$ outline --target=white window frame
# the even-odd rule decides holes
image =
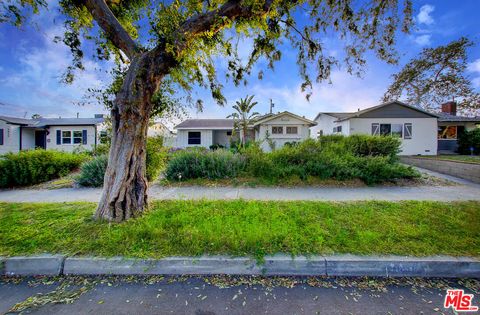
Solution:
[[[272,134],[283,134],[284,130],[284,127],[282,126],[272,126]],[[276,128],[280,129],[280,132],[274,132],[274,128]]]
[[[287,126],[286,129],[286,134],[290,134],[297,135],[298,133],[298,126]],[[289,132],[289,128],[291,130],[293,127],[295,130],[295,132]]]
[[[413,124],[411,123],[404,123],[404,131],[403,138],[408,140],[413,138]]]
[[[83,144],[83,132],[82,130],[78,131],[80,130],[73,130],[72,133],[72,144],[76,145],[81,144]],[[80,142],[76,143],[75,140],[76,139],[80,139]],[[80,133],[80,136],[75,136],[75,133]]]
[[[73,144],[72,141],[73,141],[72,138],[73,132],[70,130],[61,130],[61,144],[64,145],[69,145]],[[67,132],[71,134],[67,137],[68,136],[64,136],[64,131],[65,133]],[[67,143],[63,140],[68,139],[69,139],[70,142]]]

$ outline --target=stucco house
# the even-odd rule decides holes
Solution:
[[[311,135],[309,129],[317,123],[287,111],[275,114],[267,114],[258,118],[249,126],[248,131],[247,138],[252,140],[259,141],[263,150],[268,151],[272,151],[269,142],[274,144],[275,148],[280,148],[287,142],[298,142],[308,138]],[[182,148],[199,146],[208,148],[213,145],[221,145],[225,147],[229,147],[234,127],[234,119],[189,119],[184,121],[175,127],[177,131],[176,146]],[[266,140],[271,139],[271,141]]]
[[[357,111],[358,112],[342,113],[322,112],[317,115],[314,120],[318,124],[310,130],[312,137],[317,137],[322,135],[337,134],[341,134],[346,136],[354,134],[387,135],[398,136],[402,142],[400,155],[437,155],[437,115],[417,108],[398,101],[394,101]]]
[[[95,115],[95,118],[50,118],[28,119],[4,116],[0,116],[0,154],[38,148],[49,149],[53,149],[71,152],[77,148],[81,147],[87,150],[91,150],[95,148],[99,140],[100,131],[104,122],[103,115]]]

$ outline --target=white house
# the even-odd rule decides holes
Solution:
[[[93,150],[99,141],[99,132],[104,121],[103,115],[95,115],[95,118],[50,118],[28,119],[0,116],[0,154],[38,148],[49,149],[53,149],[72,152],[76,148],[82,147],[87,150]]]
[[[287,142],[297,142],[309,138],[309,127],[316,125],[313,121],[286,111],[276,114],[269,114],[262,116],[257,119],[249,126],[247,138],[260,142],[263,150],[268,151],[272,149],[270,143],[276,148],[280,148]],[[213,145],[221,145],[225,147],[229,147],[234,127],[234,119],[188,119],[176,126],[177,134],[177,139],[176,146],[182,148],[199,146],[208,148]]]
[[[317,125],[311,129],[312,137],[317,137],[323,135],[337,134],[348,135],[356,134],[389,135],[398,136],[402,142],[400,155],[437,155],[437,122],[438,116],[398,101],[382,104],[352,113],[341,113],[321,112],[314,119]]]

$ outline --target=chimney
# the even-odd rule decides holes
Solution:
[[[445,113],[455,116],[456,116],[457,109],[456,106],[456,102],[452,101],[448,102],[447,102],[443,104],[442,103],[441,110],[444,114]]]
[[[78,111],[76,117],[78,120],[79,116],[79,112]]]

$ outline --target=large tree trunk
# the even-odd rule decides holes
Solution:
[[[158,85],[159,80],[152,80],[147,74],[149,70],[146,65],[144,56],[132,61],[132,62],[121,89],[117,96],[111,113],[112,125],[112,137],[107,169],[105,175],[102,196],[95,215],[97,219],[120,222],[139,215],[147,208],[147,193],[148,183],[146,177],[146,138],[149,119],[152,108],[151,97]]]

